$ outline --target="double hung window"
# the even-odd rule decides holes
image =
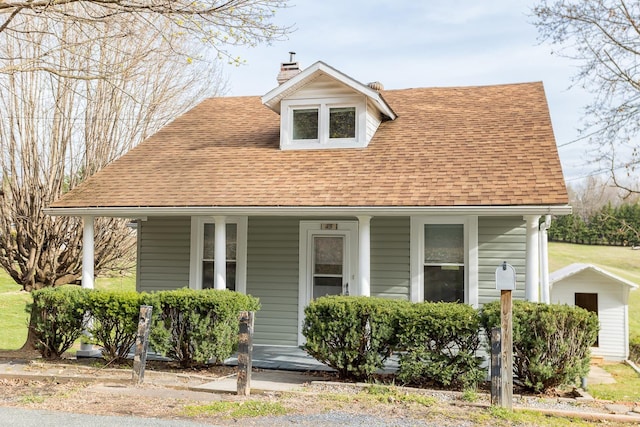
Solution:
[[[450,217],[438,216],[417,216],[411,218],[411,300],[415,302],[425,301],[440,302],[455,302],[466,303],[474,306],[478,304],[478,284],[477,271],[478,267],[477,248],[477,216],[454,216]]]
[[[465,267],[464,226],[460,224],[424,224],[424,275],[423,284],[425,301],[465,302]]]

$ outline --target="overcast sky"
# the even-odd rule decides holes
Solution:
[[[532,2],[519,0],[430,0],[426,1],[410,0],[385,1],[375,0],[293,0],[292,7],[277,12],[277,23],[296,27],[287,41],[277,42],[270,46],[261,45],[252,49],[236,49],[232,52],[247,61],[247,65],[227,69],[231,95],[263,95],[275,87],[280,63],[288,60],[288,51],[297,51],[296,58],[303,68],[321,60],[362,83],[381,81],[386,89],[421,87],[481,85],[538,81],[544,83],[565,176],[569,184],[578,183],[579,179],[597,170],[597,165],[590,164],[585,141],[569,143],[577,138],[583,109],[591,96],[577,88],[568,89],[577,64],[552,54],[550,45],[539,41],[529,13]]]

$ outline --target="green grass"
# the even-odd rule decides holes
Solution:
[[[625,364],[606,364],[601,366],[612,375],[617,382],[613,384],[600,384],[588,385],[588,392],[598,399],[609,400],[620,402],[636,402],[640,401],[640,377],[632,368]]]
[[[627,247],[612,247],[568,244],[551,242],[549,246],[549,268],[551,272],[573,263],[588,263],[598,266],[620,277],[640,285],[640,252]],[[629,303],[629,324],[630,336],[640,336],[640,289],[630,292]]]
[[[10,276],[8,276],[4,270],[0,269],[0,332],[0,350],[14,350],[22,347],[26,339],[29,315],[26,311],[26,307],[32,300],[30,293],[22,291],[21,286],[16,284]],[[135,275],[109,278],[97,278],[95,285],[95,289],[126,290],[135,290]]]
[[[0,349],[19,349],[26,341],[28,321],[29,316],[25,309],[27,304],[32,301],[30,293],[25,292],[21,290],[21,286],[16,284],[10,276],[0,269],[0,331]]]
[[[228,419],[235,418],[258,417],[283,415],[287,413],[287,409],[283,405],[278,402],[266,402],[254,400],[249,400],[242,402],[219,401],[204,405],[187,405],[184,409],[184,415],[193,417],[203,415],[207,415],[216,414]]]

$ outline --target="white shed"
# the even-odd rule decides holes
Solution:
[[[597,313],[600,326],[599,336],[595,347],[592,347],[592,355],[602,357],[606,360],[615,361],[620,361],[628,358],[629,350],[628,306],[629,291],[637,289],[638,285],[619,277],[596,266],[588,264],[575,263],[549,274],[549,281],[551,288],[551,302],[560,304],[575,305]]]

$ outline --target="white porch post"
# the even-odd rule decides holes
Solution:
[[[214,282],[214,289],[221,290],[226,289],[226,216],[214,216],[215,224],[215,228],[214,269],[215,273]]]
[[[549,268],[548,257],[548,229],[551,223],[551,215],[546,215],[544,222],[540,224],[540,277],[541,303],[550,304]]]
[[[95,259],[94,250],[94,216],[82,216],[83,224],[82,270],[81,284],[82,288],[93,289],[94,287],[94,257]]]
[[[539,224],[540,215],[531,215],[523,217],[526,221],[526,258],[525,297],[526,301],[539,302]]]
[[[370,296],[370,226],[371,216],[358,216],[359,226],[358,228],[359,232],[359,249],[358,253],[359,259],[359,275],[360,279],[359,283],[359,287],[357,295],[364,296]]]

